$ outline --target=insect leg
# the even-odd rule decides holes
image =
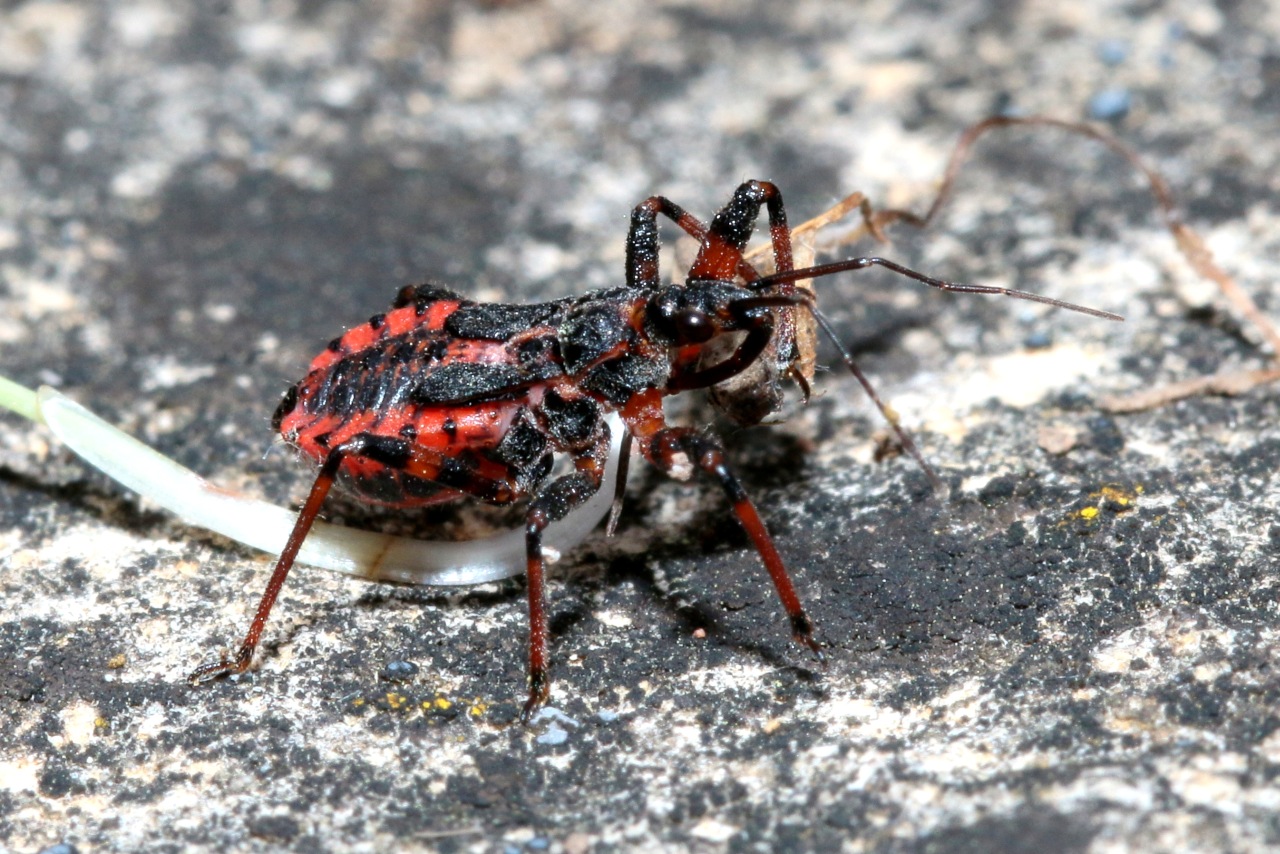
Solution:
[[[676,361],[673,365],[672,375],[667,384],[669,393],[709,387],[738,375],[760,357],[772,339],[774,323],[771,315],[763,314],[756,318],[732,353],[720,361],[708,367],[702,367],[698,359]]]
[[[626,273],[628,286],[654,290],[660,285],[659,268],[659,240],[657,218],[659,214],[667,217],[688,234],[705,246],[708,239],[708,226],[678,205],[663,196],[651,196],[633,209],[627,241]],[[761,275],[742,255],[740,246],[736,263],[736,273],[746,281],[755,281]],[[775,269],[791,269],[789,233],[787,232],[786,265]]]
[[[633,437],[629,429],[623,425],[623,434],[619,453],[618,470],[615,485],[615,492],[606,524],[606,536],[613,537],[622,513],[626,490]]]
[[[284,584],[298,551],[310,530],[333,483],[342,460],[347,456],[353,443],[349,442],[330,452],[323,463],[286,544],[278,559],[266,589],[262,596],[249,629],[233,659],[228,659],[224,654],[220,660],[206,663],[189,674],[188,679],[192,684],[201,684],[223,676],[244,672],[249,667],[273,606]]]
[[[523,496],[518,484],[495,471],[491,477],[475,471],[442,472],[441,467],[444,456],[401,440],[365,433],[352,438],[330,452],[323,463],[286,544],[278,559],[250,626],[235,656],[203,664],[187,677],[194,684],[202,684],[223,676],[244,672],[250,665],[272,609],[290,571],[300,548],[315,520],[344,460],[364,459],[429,480],[495,504],[509,503]]]
[[[529,645],[529,695],[521,715],[522,722],[528,723],[534,712],[549,698],[550,688],[547,648],[547,624],[542,543],[542,534],[547,525],[563,518],[597,492],[602,482],[605,460],[609,450],[608,435],[605,431],[603,441],[574,460],[577,470],[553,480],[539,488],[530,502],[526,515],[527,589],[530,622]]]
[[[789,618],[794,638],[811,649],[823,661],[822,649],[813,636],[813,626],[801,603],[786,567],[756,509],[738,479],[728,467],[723,448],[717,439],[686,428],[667,428],[654,435],[650,445],[650,457],[661,469],[678,474],[682,468],[694,465],[718,481],[732,504],[733,512],[753,543],[772,579],[782,604]]]
[[[759,275],[743,257],[743,251],[753,234],[761,206],[767,208],[776,271],[789,272],[794,268],[791,235],[780,190],[770,182],[751,180],[743,183],[736,189],[731,199],[715,216],[703,235],[699,253],[688,273],[688,280],[730,280],[737,274],[750,283],[761,281]],[[776,320],[782,336],[789,341],[794,338],[794,322],[789,312],[774,318],[763,320],[749,327],[747,336],[738,342],[733,352],[710,366],[704,365],[702,351],[680,356],[673,365],[675,372],[667,388],[672,392],[710,387],[739,375],[750,366],[771,346]],[[795,279],[785,279],[778,292],[789,296],[795,292]],[[722,353],[714,349],[708,356],[713,359]]]
[[[729,202],[714,217],[703,239],[699,253],[688,273],[688,279],[731,280],[744,264],[743,253],[753,234],[760,207],[767,207],[771,242],[773,246],[776,270],[789,271],[794,267],[791,240],[781,193],[775,185],[769,182],[751,180],[740,185]],[[747,281],[754,281],[756,276],[744,276]]]

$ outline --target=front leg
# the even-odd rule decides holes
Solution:
[[[735,515],[753,543],[772,579],[783,606],[789,618],[794,638],[811,649],[821,661],[825,660],[820,646],[813,636],[813,625],[802,605],[786,567],[756,509],[737,478],[728,467],[723,447],[718,440],[688,428],[666,428],[655,433],[649,443],[646,454],[654,464],[680,478],[687,477],[695,466],[718,481],[729,499]]]

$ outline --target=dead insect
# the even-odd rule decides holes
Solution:
[[[398,507],[417,507],[468,497],[499,506],[526,500],[525,531],[529,615],[529,694],[523,710],[526,719],[549,695],[542,533],[547,524],[565,516],[599,490],[611,441],[605,415],[616,411],[625,425],[624,462],[631,442],[653,464],[681,481],[700,471],[718,481],[771,577],[796,639],[821,657],[821,648],[776,546],[714,437],[666,422],[663,398],[698,389],[714,389],[713,403],[742,423],[757,423],[778,409],[780,383],[790,378],[807,394],[812,372],[815,329],[832,339],[842,359],[884,413],[902,446],[918,460],[935,484],[939,481],[836,337],[804,280],[879,266],[938,290],[1010,296],[1118,321],[1117,315],[1017,290],[936,279],[876,256],[796,268],[782,195],[772,183],[745,181],[708,225],[660,195],[634,207],[627,243],[625,285],[535,305],[478,304],[433,284],[405,287],[388,311],[334,339],[315,360],[306,376],[286,392],[272,423],[284,438],[321,467],[236,655],[203,665],[189,676],[196,684],[247,669],[296,554],[333,484],[339,481],[363,500]],[[663,285],[659,276],[659,215],[670,219],[701,245],[683,283]],[[762,207],[767,210],[774,271],[765,276],[743,257]],[[749,370],[762,372],[751,393],[729,383]],[[567,455],[573,471],[552,478],[554,456]]]

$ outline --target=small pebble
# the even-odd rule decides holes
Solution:
[[[530,723],[534,725],[545,724],[545,730],[533,740],[540,744],[554,746],[563,744],[569,739],[569,731],[566,727],[577,728],[581,725],[577,720],[552,707],[543,707],[531,718]]]
[[[1097,54],[1100,60],[1105,64],[1112,67],[1122,64],[1128,57],[1130,49],[1128,42],[1120,39],[1108,39],[1100,43],[1097,50]]]
[[[1063,455],[1075,448],[1079,440],[1079,432],[1071,426],[1063,425],[1046,425],[1039,429],[1037,435],[1037,445],[1047,453],[1054,455]]]
[[[1112,455],[1117,454],[1125,448],[1125,439],[1124,434],[1113,419],[1105,415],[1098,415],[1088,419],[1086,425],[1089,431],[1089,444],[1096,450],[1104,454]]]
[[[1090,118],[1097,120],[1117,120],[1127,115],[1131,107],[1132,99],[1130,91],[1124,88],[1114,88],[1100,91],[1091,98],[1088,105],[1088,113]]]
[[[419,669],[417,665],[408,661],[398,660],[387,663],[380,675],[381,680],[392,682],[405,682],[410,680],[418,673]]]
[[[569,737],[568,731],[555,724],[551,724],[546,731],[535,738],[535,741],[539,744],[550,746],[557,746],[566,743]]]
[[[1046,330],[1036,330],[1029,333],[1024,337],[1023,342],[1024,347],[1031,349],[1044,349],[1053,345],[1053,337],[1051,332]]]

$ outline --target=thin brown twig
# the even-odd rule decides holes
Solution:
[[[1174,382],[1154,388],[1123,395],[1105,395],[1098,399],[1099,408],[1111,413],[1130,413],[1158,408],[1183,399],[1204,395],[1237,396],[1261,385],[1280,379],[1280,367],[1226,372]]]

